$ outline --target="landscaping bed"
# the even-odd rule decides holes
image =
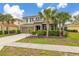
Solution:
[[[55,37],[47,37],[49,38],[41,37],[30,37],[22,39],[16,42],[18,42],[31,43],[44,44],[49,44],[60,45],[73,46],[79,46],[79,33],[69,32],[68,35],[68,37],[61,38],[59,37],[53,36]]]
[[[0,52],[0,56],[66,56],[64,55],[69,56],[79,56],[79,54],[78,53],[74,53],[64,52],[54,51],[42,50],[36,49],[24,48],[10,47],[4,47]]]

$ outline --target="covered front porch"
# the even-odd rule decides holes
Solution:
[[[27,24],[29,25],[26,24],[24,25],[22,25],[21,28],[21,32],[25,33],[29,33],[31,31],[35,31],[42,30],[46,30],[47,28],[46,24]],[[53,24],[49,24],[49,30],[53,30]]]
[[[38,30],[46,30],[47,28],[46,24],[36,24],[35,27],[35,31]],[[49,30],[53,30],[53,24],[49,24]]]

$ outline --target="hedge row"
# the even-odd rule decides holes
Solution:
[[[66,30],[69,32],[79,32],[76,30]]]
[[[35,35],[36,34],[39,36],[45,36],[46,34],[46,30],[39,30],[31,33]],[[57,30],[49,30],[49,36],[59,36],[59,31]]]
[[[59,36],[59,32],[60,34],[59,30],[50,30],[49,32],[49,36]]]
[[[31,33],[34,35],[38,34],[36,35],[40,36],[46,36],[46,32],[48,31],[45,30],[39,30]],[[59,30],[49,30],[49,36],[59,36],[59,32],[60,34]],[[69,32],[65,31],[64,37],[67,37],[68,33]]]
[[[20,30],[9,30],[9,33],[12,34],[17,34],[21,33]],[[8,34],[8,31],[6,30],[5,29],[4,34]],[[3,34],[2,30],[1,32],[0,30],[0,35]]]

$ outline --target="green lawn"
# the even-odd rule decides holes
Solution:
[[[0,35],[0,37],[10,36],[13,35],[17,35],[15,34],[3,34],[5,35]]]
[[[12,34],[7,34],[5,35],[0,35],[0,37],[10,36]]]
[[[66,38],[52,37],[54,38],[28,38],[22,39],[17,42],[19,42],[32,43],[45,44],[49,44],[62,45],[75,46],[79,46],[79,33],[75,32],[76,33],[72,32],[69,32],[68,35],[68,37]]]
[[[42,50],[36,49],[24,48],[11,47],[4,47],[0,52],[0,56],[62,56],[66,55],[71,56],[79,56],[79,54],[73,53],[64,52],[52,51]]]
[[[68,35],[68,39],[75,40],[79,40],[79,33],[77,32],[69,32]]]

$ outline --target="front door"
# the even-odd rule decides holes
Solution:
[[[40,30],[40,25],[38,25],[37,27],[36,25],[36,30]]]

